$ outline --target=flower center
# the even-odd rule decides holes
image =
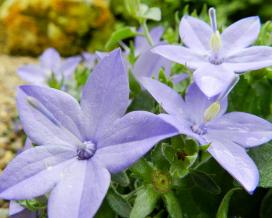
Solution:
[[[224,59],[218,56],[220,55],[213,53],[209,58],[209,62],[215,65],[219,65],[223,63],[224,61]]]
[[[192,131],[197,134],[200,135],[205,135],[207,132],[207,128],[203,125],[193,124],[191,127]]]
[[[79,160],[87,160],[89,159],[95,154],[96,150],[96,145],[91,141],[86,141],[84,142],[78,146],[77,152],[77,156]]]

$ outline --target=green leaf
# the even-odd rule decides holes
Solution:
[[[166,143],[162,143],[162,153],[167,160],[171,163],[175,161],[177,159],[176,155],[176,151],[174,150],[172,146]]]
[[[271,218],[272,210],[272,206],[271,208],[272,202],[272,190],[270,190],[265,196],[261,204],[260,213],[260,218]]]
[[[260,181],[259,186],[264,187],[272,187],[272,143],[268,143],[266,144],[256,148],[252,148],[249,153],[250,155],[253,159],[257,166],[259,170],[260,176]]]
[[[114,217],[116,216],[114,212],[110,206],[109,205],[108,201],[105,198],[101,206],[95,216],[95,218],[101,218],[110,217]]]
[[[155,191],[152,186],[149,185],[138,191],[137,196],[135,200],[134,205],[131,212],[130,217],[131,218],[144,218],[152,212],[155,208],[158,201],[160,197],[160,194]]]
[[[131,72],[130,70],[129,72],[129,86],[131,91],[130,95],[133,99],[138,94],[140,93],[142,89],[140,85],[137,80],[136,80],[134,76]]]
[[[180,206],[178,200],[172,191],[168,192],[163,195],[163,199],[165,203],[167,210],[171,218],[182,218],[182,211]]]
[[[117,183],[121,186],[123,187],[127,187],[130,183],[129,177],[127,176],[126,172],[119,172],[121,173],[113,174],[112,177],[112,181]]]
[[[81,87],[81,86],[85,85],[86,82],[90,74],[90,70],[86,69],[88,68],[78,67],[74,74],[76,82],[77,82],[77,87]]]
[[[167,171],[169,169],[170,165],[168,161],[167,161],[162,153],[162,143],[158,143],[160,144],[156,145],[154,149],[152,149],[151,154],[151,158],[152,162],[156,167],[157,168],[161,170]]]
[[[139,177],[147,183],[151,182],[153,170],[152,168],[144,158],[141,158],[140,160],[130,167],[130,169],[135,175]]]
[[[139,110],[150,111],[152,112],[154,109],[155,102],[152,96],[146,91],[140,91],[142,92],[138,93],[137,94],[134,98],[128,109],[129,113],[131,111]]]
[[[133,37],[137,35],[137,31],[135,27],[124,27],[120,29],[112,33],[112,34],[110,38],[104,47],[108,50],[110,50],[114,48],[119,42],[128,38]]]
[[[234,189],[229,190],[226,194],[221,202],[216,215],[216,218],[228,218],[228,213],[230,200],[234,192],[238,190],[241,190],[241,188],[232,188]]]
[[[198,171],[194,170],[190,172],[190,175],[192,179],[198,187],[205,191],[206,191],[212,194],[220,194],[221,190],[221,189],[216,183],[211,176],[201,171]]]
[[[131,211],[131,207],[129,203],[120,195],[116,193],[116,192],[111,189],[110,188],[107,194],[107,197],[106,197],[111,208],[120,216],[125,218],[129,217],[129,215]]]
[[[187,167],[188,165],[186,164],[185,166],[183,162],[178,160],[171,164],[170,169],[170,174],[174,177],[178,178],[182,178],[186,176],[189,172],[188,168]]]

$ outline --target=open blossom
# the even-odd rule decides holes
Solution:
[[[20,77],[25,81],[37,85],[42,85],[47,86],[48,82],[54,77],[60,83],[63,79],[66,80],[71,79],[76,68],[80,62],[81,58],[77,56],[68,58],[63,60],[58,52],[53,48],[49,48],[43,52],[43,53],[40,57],[40,64],[30,64],[24,65],[18,68],[17,72]]]
[[[228,171],[248,192],[252,192],[258,184],[259,178],[258,170],[255,164],[247,154],[245,149],[262,144],[272,139],[272,124],[256,116],[247,113],[237,112],[225,113],[227,109],[227,98],[222,99],[221,102],[215,101],[215,97],[211,98],[206,97],[194,83],[190,86],[184,101],[180,95],[167,86],[157,81],[147,78],[142,78],[142,83],[145,87],[168,114],[160,115],[162,117],[178,129],[179,133],[187,135],[197,140],[203,145],[210,144],[208,151],[217,161],[220,165]]]
[[[119,49],[115,50],[103,59],[95,68],[84,88],[80,104],[71,96],[59,90],[31,85],[19,87],[17,94],[17,105],[24,130],[33,143],[40,145],[26,150],[18,155],[7,167],[0,177],[0,198],[11,200],[29,199],[49,193],[48,208],[48,218],[82,218],[93,217],[104,199],[110,184],[110,173],[116,173],[127,168],[147,152],[160,140],[173,135],[177,130],[158,116],[148,112],[136,111],[124,115],[127,109],[129,98],[129,90],[127,74],[124,69]]]
[[[163,45],[156,47],[152,50],[154,53],[159,54],[168,59],[175,62],[186,65],[190,68],[194,70],[194,80],[203,92],[209,97],[216,95],[228,88],[233,83],[237,80],[240,73],[251,70],[255,70],[272,65],[272,48],[267,46],[254,46],[248,47],[257,39],[260,29],[260,21],[258,16],[250,17],[242,19],[229,26],[221,34],[217,28],[215,9],[211,8],[209,12],[211,22],[211,26],[200,20],[189,16],[185,16],[181,19],[179,30],[181,39],[185,46],[169,45]]]

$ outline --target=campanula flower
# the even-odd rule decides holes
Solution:
[[[166,120],[177,128],[179,132],[195,139],[202,145],[210,144],[208,151],[217,161],[220,165],[228,171],[248,192],[252,192],[258,184],[259,178],[258,170],[255,164],[247,154],[246,149],[252,147],[260,145],[272,139],[272,124],[256,116],[247,113],[237,112],[225,113],[227,109],[227,100],[225,96],[219,103],[215,97],[209,98],[201,92],[197,85],[193,84],[190,86],[184,101],[179,94],[167,86],[157,81],[147,78],[142,78],[142,83],[145,87],[168,114],[160,115]]]
[[[23,80],[32,84],[39,85],[47,86],[48,82],[54,77],[60,83],[63,79],[67,80],[71,79],[76,68],[80,62],[81,58],[77,56],[72,57],[62,60],[60,54],[53,48],[49,48],[42,53],[41,57],[40,55],[40,60],[39,64],[30,64],[24,65],[18,68],[17,73]]]
[[[194,80],[203,92],[209,97],[215,96],[229,87],[231,83],[238,79],[240,74],[246,71],[255,70],[272,65],[272,48],[267,46],[251,46],[257,38],[260,31],[260,22],[259,17],[255,16],[242,19],[229,26],[221,34],[218,30],[216,20],[216,13],[213,7],[209,11],[211,26],[201,20],[195,18],[190,16],[185,16],[181,19],[179,30],[181,39],[185,46],[169,45],[163,45],[155,47],[152,51],[172,61],[185,65],[194,70]]]
[[[49,193],[48,208],[48,218],[77,218],[93,217],[102,203],[110,184],[110,173],[117,173],[127,168],[146,153],[159,141],[174,134],[175,128],[156,115],[142,111],[135,111],[125,115],[129,101],[129,93],[128,76],[123,65],[120,50],[115,50],[100,61],[93,71],[84,88],[80,104],[71,96],[61,91],[50,88],[30,85],[22,86],[17,91],[17,105],[21,121],[25,132],[34,144],[41,145],[28,149],[21,153],[9,164],[0,177],[0,198],[11,200],[29,199]]]

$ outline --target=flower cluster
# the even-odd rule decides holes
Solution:
[[[247,149],[266,143],[272,139],[272,124],[257,116],[242,112],[226,112],[228,107],[228,95],[237,83],[241,73],[262,68],[272,65],[272,48],[265,46],[250,46],[256,39],[260,29],[260,22],[258,17],[245,18],[233,24],[220,33],[217,26],[215,9],[211,8],[209,12],[211,25],[190,16],[184,16],[181,21],[179,31],[184,46],[170,45],[161,40],[164,30],[161,26],[153,28],[150,33],[141,28],[137,31],[133,50],[122,43],[123,50],[117,49],[108,53],[98,52],[94,54],[84,53],[80,56],[72,57],[62,60],[56,50],[50,48],[41,55],[39,64],[22,66],[17,71],[22,79],[33,84],[20,86],[17,91],[17,107],[20,119],[28,139],[27,147],[9,164],[0,177],[0,198],[11,200],[10,215],[21,213],[27,217],[36,216],[35,212],[24,211],[22,200],[30,200],[44,195],[48,202],[48,218],[85,218],[95,216],[108,191],[112,193],[111,177],[130,168],[132,174],[139,175],[145,181],[146,189],[139,191],[130,217],[144,217],[152,212],[152,208],[145,209],[139,216],[139,204],[146,193],[155,196],[152,201],[156,203],[160,197],[168,204],[175,198],[171,190],[175,181],[179,181],[187,176],[203,162],[198,161],[200,152],[208,152],[247,192],[252,193],[259,184],[259,172],[254,162],[247,153]],[[172,166],[166,171],[161,171],[155,163],[149,164],[143,157],[159,142],[168,138],[174,142],[175,136],[183,137],[184,141],[194,140],[199,146],[188,143],[170,146],[166,143],[160,143],[165,156]],[[174,62],[185,65],[193,72],[193,81],[189,86],[184,98],[179,94],[177,87],[190,76],[181,72],[172,74],[171,70],[177,66]],[[138,110],[134,108],[136,98],[133,92],[150,93],[149,101],[153,101],[153,109]],[[79,100],[71,96],[76,93]],[[148,177],[143,171],[149,172]],[[157,146],[152,152],[157,152]],[[138,85],[140,89],[134,88]]]

